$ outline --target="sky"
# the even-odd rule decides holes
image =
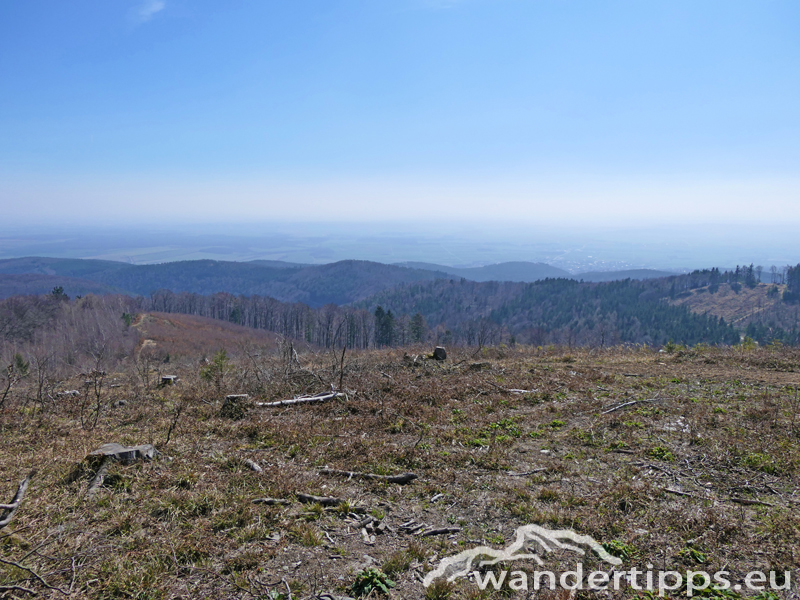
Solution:
[[[742,225],[800,225],[800,4],[795,0],[630,0],[225,0],[27,0],[0,2],[0,218],[7,223],[137,223],[163,217],[201,223],[408,220],[595,226],[731,223]]]

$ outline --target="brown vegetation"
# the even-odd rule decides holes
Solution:
[[[424,590],[419,579],[445,557],[478,545],[505,547],[516,528],[528,524],[571,529],[614,547],[628,567],[728,569],[734,582],[752,569],[796,570],[800,564],[800,520],[797,515],[800,457],[799,351],[785,348],[675,348],[671,354],[644,348],[592,350],[523,347],[453,350],[442,364],[420,356],[424,349],[362,352],[295,352],[291,344],[268,342],[262,348],[230,346],[210,359],[176,353],[167,367],[180,378],[174,386],[158,386],[165,364],[137,357],[138,337],[104,367],[88,372],[58,357],[44,395],[33,371],[19,375],[1,412],[0,501],[8,500],[27,473],[38,471],[13,522],[0,533],[0,593],[25,597],[32,590],[49,597],[122,598],[216,597],[313,598],[325,592],[346,596],[386,575],[397,585],[388,592],[390,598],[465,598],[516,597],[511,591],[481,593],[466,579]],[[111,463],[97,492],[88,500],[85,494],[96,474],[86,456],[105,442],[155,445],[161,455],[149,462]],[[323,403],[267,408],[256,404],[340,388],[346,396]],[[332,476],[325,468],[377,475],[417,474],[402,485],[379,478]],[[150,337],[157,329],[184,326],[158,315],[138,324]],[[228,394],[248,394],[239,411],[223,417],[221,407]],[[331,506],[297,501],[311,496],[342,499]],[[532,570],[536,565],[522,561],[512,567]]]
[[[256,330],[231,323],[199,316],[152,312],[138,314],[132,324],[141,337],[140,348],[166,356],[190,358],[210,357],[221,349],[232,349],[248,345],[263,346],[275,344],[279,336],[273,333],[262,330]]]

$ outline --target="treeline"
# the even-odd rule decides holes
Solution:
[[[661,345],[671,341],[684,344],[737,344],[741,333],[720,318],[692,313],[686,308],[669,304],[666,299],[687,289],[726,283],[748,285],[757,274],[750,266],[726,272],[713,269],[657,280],[584,283],[563,279],[549,279],[532,283],[487,282],[447,279],[410,283],[385,290],[356,305],[311,307],[306,304],[282,302],[266,296],[217,293],[208,295],[160,290],[146,297],[90,296],[68,300],[62,292],[43,296],[16,297],[0,302],[0,338],[6,344],[24,341],[41,345],[48,336],[50,345],[72,346],[72,355],[92,355],[87,345],[92,331],[106,341],[106,352],[130,346],[135,333],[123,334],[134,313],[152,311],[208,317],[275,333],[325,348],[345,346],[362,349],[418,343],[479,346],[503,343],[556,344],[583,346],[609,346],[619,344],[642,344]],[[795,331],[761,331],[755,324],[747,334],[760,341],[769,338],[793,344],[800,342]],[[800,293],[800,265],[788,270],[789,293]],[[89,320],[90,313],[97,323],[74,327],[79,314]],[[65,319],[74,324],[64,327]]]
[[[473,346],[503,343],[559,344],[587,346],[603,346],[619,344],[664,344],[669,341],[686,344],[733,344],[739,341],[739,333],[722,319],[711,316],[694,314],[685,308],[668,305],[647,281],[625,281],[605,283],[580,283],[572,280],[551,279],[533,283],[485,282],[439,280],[396,287],[355,306],[327,305],[316,310],[300,303],[283,303],[270,298],[255,296],[176,294],[162,289],[148,299],[148,310],[200,315],[266,330],[323,347],[343,346],[362,348],[402,345],[422,342]]]

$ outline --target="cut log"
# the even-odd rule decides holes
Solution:
[[[400,475],[388,476],[366,473],[329,469],[325,468],[318,472],[322,475],[341,476],[349,479],[353,478],[385,481],[389,483],[404,485],[418,478],[417,474],[411,473],[405,473]]]
[[[327,392],[309,396],[303,396],[291,399],[272,402],[262,402],[256,403],[257,406],[264,407],[271,407],[286,406],[304,403],[324,402],[339,397],[345,397],[345,394],[340,392]]]
[[[20,505],[27,491],[30,482],[36,471],[31,471],[25,479],[21,481],[10,503],[6,504],[0,504],[0,510],[3,510],[0,514],[0,530],[8,525],[9,525]]]

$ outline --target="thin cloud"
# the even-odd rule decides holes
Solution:
[[[144,23],[150,20],[158,13],[165,9],[166,4],[164,0],[146,0],[135,9],[134,10],[132,15],[134,21],[139,24]]]

